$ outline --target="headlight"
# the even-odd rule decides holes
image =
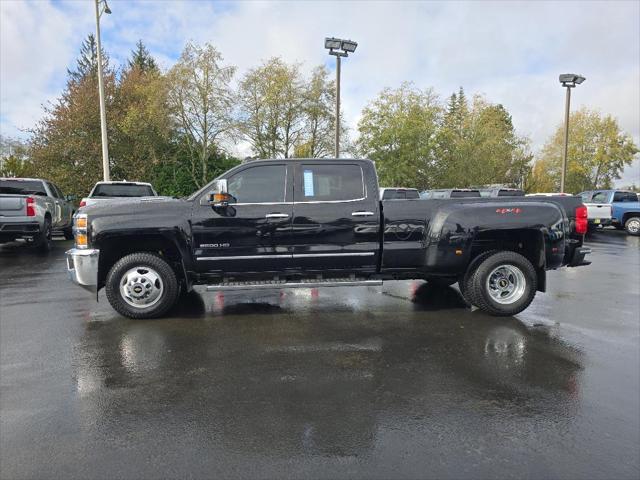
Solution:
[[[86,214],[79,213],[75,215],[74,220],[74,228],[73,228],[75,240],[75,244],[77,248],[88,248],[89,244],[88,219]]]

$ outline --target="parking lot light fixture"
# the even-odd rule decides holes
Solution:
[[[562,163],[561,178],[560,191],[564,193],[565,191],[565,185],[567,172],[568,150],[569,123],[570,109],[571,89],[584,82],[586,78],[577,74],[560,74],[559,79],[562,86],[566,88],[565,113],[565,121],[564,144],[563,159]]]
[[[106,0],[95,0],[96,30],[97,53],[98,81],[101,126],[102,158],[103,166],[103,178],[105,182],[110,180],[109,162],[105,104],[103,78],[102,59],[100,25],[100,19],[103,13],[110,14],[112,13],[108,5]]]
[[[335,158],[339,158],[340,154],[340,86],[341,64],[341,57],[347,57],[349,53],[354,53],[358,45],[356,41],[340,39],[333,37],[325,37],[325,48],[329,50],[329,54],[336,57],[336,108],[335,143]]]

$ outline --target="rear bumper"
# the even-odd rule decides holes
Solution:
[[[40,222],[8,221],[5,217],[0,223],[0,241],[11,241],[20,238],[32,238],[40,233]]]
[[[607,226],[612,224],[612,219],[610,218],[596,218],[594,219],[589,219],[588,222],[590,225],[599,226],[599,225],[603,226]]]
[[[571,267],[590,265],[591,262],[585,260],[586,255],[591,254],[591,249],[587,247],[579,247],[574,250],[573,256],[568,266]]]
[[[99,249],[74,249],[66,251],[67,269],[69,277],[74,283],[94,293],[97,289]]]

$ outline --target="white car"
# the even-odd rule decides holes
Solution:
[[[89,196],[82,199],[79,206],[83,207],[106,201],[112,201],[115,199],[119,199],[137,197],[157,197],[158,195],[150,183],[126,181],[112,181],[104,182],[105,181],[96,183]]]

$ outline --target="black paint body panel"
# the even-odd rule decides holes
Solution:
[[[533,253],[540,270],[557,268],[570,263],[574,250],[582,245],[582,236],[574,233],[575,208],[582,204],[580,197],[523,197],[380,201],[378,197],[378,181],[373,163],[366,160],[259,160],[240,165],[219,177],[227,179],[246,169],[261,165],[286,165],[285,201],[266,204],[232,204],[224,208],[213,208],[207,202],[209,185],[187,199],[148,199],[87,207],[81,211],[89,216],[91,244],[100,250],[104,269],[108,269],[108,251],[145,250],[158,250],[158,244],[169,245],[188,284],[207,282],[225,277],[250,278],[260,275],[311,276],[323,273],[389,278],[426,278],[430,276],[456,276],[464,272],[470,260],[488,241],[511,242]],[[302,169],[311,164],[333,164],[337,162],[355,164],[361,168],[364,182],[363,197],[348,201],[300,202]],[[106,272],[101,270],[99,277],[104,279]]]

